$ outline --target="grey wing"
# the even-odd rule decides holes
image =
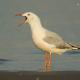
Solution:
[[[53,44],[58,48],[69,48],[70,46],[66,44],[62,38],[57,34],[53,32],[47,31],[45,32],[46,36],[44,37],[44,41],[45,41],[49,44]]]

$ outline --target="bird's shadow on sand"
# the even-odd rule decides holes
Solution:
[[[0,59],[0,65],[5,64],[7,62],[12,61],[8,59]]]

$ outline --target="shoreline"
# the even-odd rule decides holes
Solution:
[[[9,71],[0,71],[0,80],[54,80],[52,79],[57,80],[79,80],[80,78],[80,71],[56,71],[48,72],[44,72],[30,71],[13,71],[15,72]]]

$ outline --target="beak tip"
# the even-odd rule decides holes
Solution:
[[[22,13],[18,13],[16,14],[14,15],[16,16],[22,16]]]

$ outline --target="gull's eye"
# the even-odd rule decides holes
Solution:
[[[30,14],[27,15],[30,16]]]

